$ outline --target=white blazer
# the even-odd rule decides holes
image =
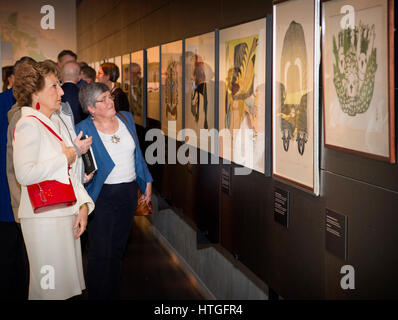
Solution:
[[[66,146],[74,146],[70,137],[62,127],[60,121],[52,121],[40,112],[30,107],[22,107],[21,119],[16,124],[13,141],[13,157],[16,179],[21,185],[21,200],[18,212],[19,218],[62,217],[77,214],[80,206],[87,203],[90,214],[94,209],[94,204],[81,182],[80,177],[80,169],[75,160],[68,175],[68,165],[66,156],[63,154],[60,141],[39,121],[35,118],[27,116],[34,115],[45,123],[57,133],[63,140]],[[33,184],[48,180],[56,180],[62,183],[68,184],[70,178],[73,186],[77,201],[75,205],[70,207],[51,210],[38,214],[34,214],[27,190],[27,186]],[[53,115],[52,118],[59,115]]]

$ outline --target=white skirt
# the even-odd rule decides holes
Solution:
[[[21,218],[21,226],[29,260],[30,268],[29,300],[56,300],[67,299],[73,296],[81,294],[85,287],[80,240],[74,238],[73,224],[76,218],[76,214],[72,216],[48,218]]]

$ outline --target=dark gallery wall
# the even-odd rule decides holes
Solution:
[[[398,243],[398,233],[395,229],[398,224],[398,166],[325,148],[323,148],[323,135],[320,144],[320,174],[321,194],[317,197],[254,171],[248,176],[231,175],[230,194],[221,191],[220,178],[222,168],[229,170],[231,166],[221,165],[174,165],[150,166],[155,179],[155,187],[164,198],[193,224],[213,243],[218,242],[255,273],[278,294],[287,299],[333,299],[398,298],[398,255],[395,250]],[[79,2],[77,9],[77,34],[79,59],[90,62],[120,55],[265,17],[272,12],[272,1],[237,1],[233,0],[199,1],[163,1],[159,0],[129,1],[84,0]],[[325,216],[326,208],[348,217],[348,256],[346,261],[325,250]],[[288,229],[274,221],[274,190],[275,186],[290,192],[290,216]],[[341,275],[340,270],[343,265],[352,265],[355,270],[355,290],[343,290],[340,286]],[[159,122],[149,120],[148,127],[159,127]],[[142,138],[145,133],[144,128],[138,128]],[[323,134],[323,123],[319,131]]]

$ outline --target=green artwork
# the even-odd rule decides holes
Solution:
[[[354,29],[350,28],[342,30],[338,33],[337,38],[333,35],[333,51],[335,59],[334,66],[334,78],[333,80],[342,111],[351,116],[366,112],[370,105],[374,91],[375,75],[377,70],[376,55],[376,48],[374,48],[375,32],[375,25],[365,25],[360,22]]]
[[[7,19],[0,23],[1,37],[1,41],[8,42],[12,43],[14,54],[15,56],[24,55],[28,55],[34,59],[40,61],[46,59],[46,57],[42,51],[41,51],[37,42],[38,32],[37,30],[33,29],[31,34],[29,34],[23,30],[21,30],[19,21],[21,18],[16,11],[8,15]]]
[[[285,35],[283,43],[281,61],[281,67],[282,79],[280,85],[280,92],[281,102],[280,111],[282,139],[284,150],[288,151],[291,139],[296,138],[299,155],[304,155],[305,145],[308,140],[307,131],[307,59],[306,46],[303,28],[301,24],[292,21],[289,26]]]

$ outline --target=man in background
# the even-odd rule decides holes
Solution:
[[[90,83],[95,82],[96,78],[96,72],[93,68],[89,66],[84,66],[86,67],[82,67],[80,73],[80,78],[86,82],[86,83]]]
[[[83,86],[87,84],[87,83],[83,78],[82,80],[81,72],[81,71],[80,72],[79,80],[80,79],[77,83],[78,84],[76,84],[79,89]],[[88,65],[86,62],[82,61],[78,62],[78,63],[80,67],[80,70],[81,70],[82,70],[82,68],[89,66]]]
[[[58,66],[61,71],[62,69],[64,64],[71,61],[76,62],[77,60],[77,56],[73,51],[69,50],[62,50],[58,55]]]
[[[83,112],[78,98],[79,90],[76,84],[80,79],[80,68],[78,63],[71,61],[64,63],[61,71],[62,83],[62,87],[64,94],[62,97],[62,102],[68,102],[72,110],[74,118],[74,124],[76,124],[87,117]]]

